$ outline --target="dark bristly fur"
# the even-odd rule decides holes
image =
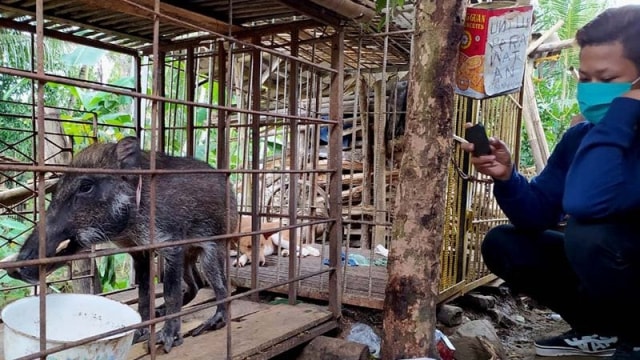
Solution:
[[[136,175],[69,174],[62,176],[46,215],[47,257],[71,254],[101,242],[110,241],[122,247],[150,244],[150,176],[142,176],[142,187],[139,208],[136,199],[136,191],[140,177]],[[155,228],[154,234],[156,242],[220,235],[232,232],[237,227],[236,196],[227,196],[230,187],[224,174],[203,174],[156,175]],[[183,304],[194,298],[202,282],[194,264],[200,258],[205,279],[214,288],[218,300],[227,297],[224,269],[224,245],[212,241],[182,247],[176,246],[156,250],[165,257],[164,278],[164,293],[165,305],[161,313],[177,313]],[[116,143],[95,144],[78,153],[72,161],[72,167],[111,169],[149,169],[149,152],[140,151],[137,138],[127,137]],[[139,292],[139,310],[144,321],[150,318],[149,271],[150,252],[132,253]],[[194,159],[173,157],[158,154],[156,164],[157,169],[210,169],[208,164]],[[157,341],[163,344],[166,353],[182,342],[179,317],[166,321]],[[219,329],[227,323],[225,306],[218,306],[214,315],[191,333],[195,336],[209,329]],[[34,231],[20,250],[18,260],[35,259],[38,255],[38,233]],[[18,268],[10,276],[32,282],[38,282],[38,266]],[[71,240],[66,249],[55,254],[59,244],[67,239]],[[182,298],[182,279],[189,288]],[[148,333],[138,332],[136,339],[145,338]],[[50,271],[62,265],[51,265]],[[228,216],[230,231],[226,229]],[[231,203],[225,206],[228,197]]]

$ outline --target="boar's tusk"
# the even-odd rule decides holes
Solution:
[[[56,254],[60,253],[62,251],[67,248],[70,242],[70,240],[68,239],[61,242],[56,249]]]
[[[10,255],[1,260],[0,261],[1,262],[6,262],[15,261],[17,259],[18,255],[17,253]]]
[[[140,206],[142,190],[142,175],[139,175],[138,183],[136,191],[136,210],[139,210]]]

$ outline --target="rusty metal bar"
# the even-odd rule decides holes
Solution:
[[[161,137],[170,139],[171,143],[168,149],[163,147],[162,151],[170,155],[175,155],[174,146],[177,142],[176,135],[178,133],[178,129],[182,130],[185,127],[177,125],[178,107],[170,102],[167,107],[168,117],[163,116],[163,118]],[[165,61],[163,65],[165,75],[168,69],[169,73],[169,84],[168,84],[170,91],[169,97],[178,99],[180,96],[180,81],[182,73],[181,60],[176,60],[175,58],[170,61],[168,67]],[[176,67],[175,63],[179,63]],[[168,122],[168,125],[163,123]],[[167,95],[165,92],[163,96]],[[162,87],[166,87],[166,84]],[[166,129],[172,129],[169,131]]]
[[[160,100],[152,102],[152,128],[155,120],[158,128],[157,133],[158,134],[157,141],[157,151],[165,152],[166,141],[165,137],[166,131],[166,123],[165,125],[166,116],[165,101]],[[153,94],[162,98],[166,96],[165,90],[166,80],[165,76],[166,60],[166,53],[159,51],[157,55],[154,52],[153,72],[154,74],[152,87],[157,89],[152,91]],[[153,110],[153,106],[157,101],[157,114],[154,115]],[[152,129],[152,140],[155,132]],[[157,61],[157,69],[155,66]]]
[[[255,111],[259,111],[261,107],[261,73],[262,63],[260,50],[256,47],[252,52],[251,65],[251,93],[250,102],[251,108]],[[260,119],[258,115],[254,113],[251,122],[251,170],[257,170],[260,168]],[[252,238],[252,252],[251,257],[252,261],[251,266],[252,270],[251,277],[251,288],[254,289],[258,286],[258,270],[260,241],[259,236],[255,235]],[[251,174],[251,206],[252,212],[258,211],[260,204],[259,190],[260,180],[260,174],[257,172]],[[252,230],[260,229],[260,218],[252,215]],[[260,37],[255,37],[252,41],[256,44],[260,44]],[[259,298],[257,292],[251,299],[257,301]]]
[[[186,101],[194,101],[195,93],[196,81],[194,53],[194,49],[192,47],[187,49],[186,66],[185,70],[186,88]],[[194,147],[194,135],[195,137],[194,128],[195,116],[194,107],[190,106],[187,109],[187,117],[186,130],[187,134],[186,145],[186,155],[192,157],[193,157],[195,148]]]
[[[227,118],[226,109],[220,107],[218,111],[217,142],[218,142],[217,151],[217,169],[223,168],[224,169],[228,168],[227,160],[228,158],[228,150],[226,146]],[[227,58],[227,54],[223,41],[218,41],[218,80],[219,84],[218,89],[218,106],[226,106],[227,90],[227,76],[231,74],[227,74],[227,61],[230,61],[231,57]]]
[[[344,30],[339,28],[333,38],[331,56],[331,66],[338,71],[331,76],[330,107],[330,118],[335,119],[339,122],[330,126],[329,141],[329,167],[337,170],[330,176],[329,194],[342,194],[342,144],[343,92],[344,42]],[[335,221],[330,228],[330,243],[329,266],[336,269],[329,276],[329,309],[338,318],[341,313],[341,288],[340,284],[341,258],[341,246],[343,234],[342,227],[342,202],[340,196],[330,196],[329,215]]]
[[[217,63],[218,69],[218,79],[219,83],[218,90],[218,105],[225,105],[227,101],[227,75],[230,83],[231,74],[226,72],[231,66],[231,57],[227,57],[227,53],[225,49],[225,45],[223,41],[219,41],[217,45],[218,49]],[[218,117],[216,167],[219,169],[227,169],[229,166],[229,162],[227,142],[227,117],[225,109],[218,109]],[[232,343],[231,326],[227,325],[226,336],[227,340],[225,349],[227,358],[230,358],[232,353]],[[226,261],[225,264],[226,283],[227,291],[231,288],[230,270],[231,266],[230,261]],[[227,240],[225,243],[225,255],[228,260],[229,258],[231,242]],[[230,324],[231,302],[225,303],[228,316],[227,324]],[[227,192],[225,206],[229,207],[232,195],[231,192]],[[228,217],[225,225],[228,233],[230,228],[230,218]],[[225,186],[229,186],[229,174],[227,171]],[[237,209],[229,209],[229,211],[237,211]],[[212,77],[213,73],[208,75]],[[213,81],[211,85],[213,88]]]
[[[229,234],[180,240],[176,240],[169,243],[161,243],[142,245],[124,248],[105,249],[94,252],[88,252],[56,257],[39,259],[0,262],[0,269],[14,268],[18,267],[29,266],[46,265],[84,259],[91,259],[111,255],[125,253],[133,253],[142,251],[159,249],[167,247],[187,245],[205,242],[214,241],[226,240],[235,238],[238,234],[236,233],[229,233]],[[327,224],[333,222],[332,218],[302,223],[295,226],[282,226],[281,230],[287,230],[293,227],[297,227],[310,226],[320,224]],[[263,234],[267,232],[263,230],[241,233],[244,235],[252,235]]]
[[[37,229],[39,233],[38,259],[42,259],[46,257],[46,222],[45,209],[46,205],[45,182],[45,171],[36,173],[38,186],[37,191],[37,203],[39,218]],[[45,126],[44,101],[45,81],[37,81],[36,111],[37,135],[37,164],[41,166],[45,164],[45,136],[44,132]],[[36,0],[36,71],[37,75],[44,75],[45,52],[44,45],[44,0]],[[46,297],[47,293],[46,276],[46,265],[39,265],[39,282],[40,286],[39,301],[39,314],[41,319],[39,329],[39,345],[41,351],[46,349]]]
[[[84,279],[93,278],[94,276],[93,274],[83,275],[78,275],[74,276],[73,274],[70,274],[70,277],[65,279],[59,280],[47,281],[47,285],[62,283],[75,280],[80,280]],[[36,286],[32,284],[28,284],[26,285],[20,285],[8,287],[3,287],[1,291],[6,292],[13,290],[24,289]]]
[[[60,123],[68,123],[88,125],[86,121],[81,121],[68,119],[57,119],[46,117],[45,116],[45,120],[53,120]],[[34,115],[25,115],[6,113],[0,113],[0,116],[4,116],[9,117],[21,119],[27,119],[32,120]],[[129,129],[134,128],[131,126],[115,124],[108,124],[108,126],[115,128],[122,128]],[[24,131],[24,129],[14,128],[0,127],[0,129],[4,130],[17,131]],[[97,114],[93,112],[83,112],[92,115],[93,119],[97,119]],[[89,137],[91,136],[79,135],[74,135],[74,137]],[[52,132],[44,132],[47,134],[57,134]],[[101,123],[98,125],[107,125],[107,124]],[[49,106],[46,107],[49,108]]]
[[[292,61],[289,76],[289,91],[288,98],[289,102],[288,106],[290,115],[294,116],[298,115],[297,109],[299,100],[298,85],[298,75],[299,77],[298,64]],[[288,197],[289,225],[295,225],[297,222],[297,199],[298,177],[294,174],[289,174],[289,193]],[[290,169],[298,169],[298,126],[296,118],[290,118]],[[296,262],[298,258],[297,253],[297,245],[298,233],[297,229],[290,229],[289,234],[290,239],[289,244],[289,261],[288,274],[289,278],[294,278],[296,274]],[[298,43],[299,35],[298,30],[291,31],[291,55],[297,58],[299,49]],[[289,286],[288,300],[290,305],[296,305],[297,289],[298,284],[292,283]]]
[[[142,98],[138,97],[135,97],[135,106],[134,111],[135,127],[136,137],[141,140],[142,136]],[[142,69],[142,60],[140,56],[134,56],[135,66],[135,93],[142,93],[142,81],[141,77]]]
[[[290,120],[291,116],[287,114],[276,114],[262,111],[258,112],[247,109],[242,109],[216,105],[167,98],[156,95],[149,95],[142,93],[136,93],[135,91],[125,90],[108,85],[109,86],[89,83],[83,81],[68,79],[63,77],[45,74],[41,75],[28,71],[5,67],[0,66],[0,74],[4,74],[31,79],[73,86],[112,93],[126,96],[137,97],[148,100],[162,101],[165,102],[190,106],[195,106],[218,110],[221,109],[233,113],[258,114],[271,117],[276,117]],[[334,120],[325,120],[318,118],[305,117],[300,119],[313,123],[326,124],[335,124]]]
[[[227,95],[227,84],[232,84],[232,66],[233,62],[232,47],[232,43],[229,43],[229,56],[225,59],[225,54],[224,43],[220,40],[219,47],[221,55],[219,64],[220,70],[220,81],[225,86],[219,86],[219,93],[222,100],[222,104],[226,104],[227,98],[225,95],[229,96],[228,101],[232,104],[232,90]],[[224,167],[229,168],[229,161],[227,145],[227,122],[226,112],[219,115],[224,115],[218,120],[224,122],[223,128],[217,131],[225,130],[219,136],[220,141],[217,148],[224,148]],[[227,292],[231,287],[231,280],[230,276],[231,270],[231,265],[229,260],[229,256],[231,244],[228,240],[226,243],[226,251],[225,255],[227,258],[226,264],[227,284]],[[229,360],[232,355],[232,335],[231,326],[228,325],[226,331],[226,358]],[[228,20],[229,27],[228,30],[231,37],[233,21],[233,1],[229,1]],[[231,318],[231,302],[225,302],[226,308],[229,319],[229,323]],[[231,193],[228,191],[226,206],[229,206]],[[227,230],[229,230],[229,218],[227,221]],[[236,209],[229,209],[234,211],[238,210],[236,204]],[[230,174],[225,178],[228,181]],[[231,183],[227,182],[227,186]]]
[[[212,302],[193,306],[176,313],[163,316],[148,320],[135,325],[131,325],[120,328],[72,342],[68,342],[60,346],[45,350],[16,359],[14,360],[31,360],[41,356],[44,360],[44,356],[71,348],[79,346],[98,340],[125,332],[148,326],[153,326],[158,323],[174,318],[184,316],[223,304],[259,293],[259,292],[286,285],[292,282],[297,282],[309,278],[333,271],[334,269],[330,267],[325,269],[299,276],[295,278],[267,286],[250,290],[245,292]],[[151,348],[155,348],[153,345]]]
[[[209,62],[208,67],[208,75],[206,81],[205,81],[209,87],[207,94],[208,101],[211,103],[219,99],[214,99],[214,88],[216,69],[217,62],[217,58],[216,53],[212,50],[208,58]],[[205,154],[204,159],[207,163],[211,161],[210,156],[211,130],[214,126],[211,120],[213,116],[213,111],[207,109],[207,117],[204,123],[205,127],[206,138],[204,146],[205,147],[204,154]],[[211,49],[217,45],[216,43],[210,43],[209,48]],[[197,129],[202,128],[196,125],[194,128]],[[218,166],[217,162],[215,166]]]
[[[227,169],[223,170],[215,169],[182,169],[178,170],[160,169],[151,170],[141,169],[130,170],[122,169],[81,168],[49,165],[44,166],[32,165],[16,165],[0,164],[0,171],[42,171],[66,173],[79,173],[102,174],[112,175],[116,174],[129,175],[150,175],[185,174],[227,173],[263,173],[265,170],[257,169]],[[283,170],[277,169],[269,170],[269,172],[282,174],[311,172],[322,173],[330,173],[337,170],[329,167],[329,169],[307,170]]]
[[[45,106],[48,108],[62,110],[66,110],[80,113],[91,114],[98,114],[93,111],[82,110],[65,107],[49,105]],[[0,100],[0,103],[4,103],[11,104],[27,106],[36,106],[36,104],[32,103],[28,103],[22,102],[3,99],[4,100]],[[60,119],[54,119],[57,120],[62,120]],[[122,87],[125,88],[127,87]]]
[[[161,98],[164,94],[164,55],[159,51],[160,33],[160,16],[154,17],[153,34],[153,73],[152,94]],[[164,122],[164,118],[160,119],[159,117],[164,114],[164,103],[161,101],[152,101],[150,165],[150,170],[156,170],[157,150],[164,151],[163,141],[164,137],[164,132],[159,137],[157,132],[159,125],[161,132]],[[155,244],[155,226],[157,190],[157,178],[151,174],[150,184],[149,237],[150,246]],[[155,278],[156,268],[154,262],[154,256],[148,256],[149,262],[148,266],[149,272],[149,294],[148,292],[150,306],[149,313],[149,320],[154,320],[155,316]],[[155,323],[151,323],[149,329],[149,344],[156,344],[156,332]],[[152,360],[156,358],[156,346],[149,346],[150,356]],[[160,0],[154,0],[154,13],[160,13]]]

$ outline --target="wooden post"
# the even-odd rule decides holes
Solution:
[[[420,0],[415,3],[415,24],[408,96],[404,153],[401,164],[391,245],[388,261],[388,278],[384,308],[382,359],[408,359],[429,356],[437,358],[434,340],[434,333],[436,321],[436,306],[440,282],[440,256],[442,247],[448,168],[451,156],[454,112],[454,95],[453,88],[458,50],[463,30],[463,0]]]

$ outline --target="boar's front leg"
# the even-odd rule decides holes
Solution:
[[[151,258],[151,253],[147,251],[131,254],[135,272],[135,279],[138,286],[138,308],[142,321],[146,321],[150,319],[150,306],[149,289],[150,281],[149,262]],[[135,343],[147,340],[149,336],[149,330],[145,327],[136,330],[133,342]]]
[[[162,251],[165,259],[164,274],[164,290],[165,310],[167,315],[177,313],[181,310],[183,300],[182,291],[182,286],[184,259],[184,253],[183,249],[179,247],[169,248]],[[180,331],[180,317],[175,317],[165,321],[164,327],[158,335],[157,343],[164,344],[164,352],[169,353],[172,347],[181,345],[183,341]]]

